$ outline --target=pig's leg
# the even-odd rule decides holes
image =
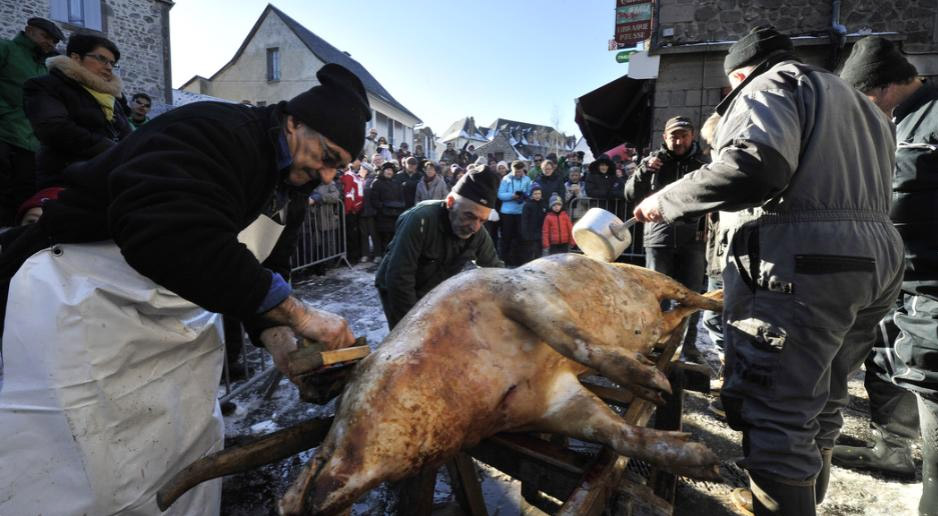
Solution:
[[[646,461],[679,475],[714,480],[719,478],[717,466],[719,461],[716,455],[700,443],[688,442],[690,434],[681,432],[663,431],[629,425],[612,411],[607,405],[581,385],[572,373],[558,376],[549,393],[547,408],[543,417],[530,426],[539,430],[563,434],[578,439],[600,443],[610,447],[620,454]]]
[[[597,343],[588,333],[589,329],[580,327],[569,316],[570,310],[564,311],[565,304],[556,298],[547,300],[544,293],[527,290],[520,294],[498,298],[503,312],[507,317],[527,328],[555,350],[568,358],[598,371],[603,375],[624,386],[635,385],[639,387],[633,391],[637,395],[655,402],[661,402],[658,391],[671,392],[670,385],[665,375],[643,354],[616,346],[604,346]]]

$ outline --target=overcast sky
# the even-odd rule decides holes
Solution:
[[[573,118],[575,98],[627,73],[627,65],[615,63],[615,52],[608,51],[608,41],[613,35],[615,0],[486,0],[472,1],[440,0],[402,0],[395,2],[292,0],[276,0],[274,5],[340,50],[348,51],[399,101],[439,134],[460,117],[474,116],[478,124],[487,125],[498,117],[539,124],[554,125],[564,133],[580,135]],[[177,87],[196,74],[208,77],[230,60],[267,4],[263,0],[178,0],[170,12],[173,84]]]

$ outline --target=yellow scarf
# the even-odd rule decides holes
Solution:
[[[86,86],[83,86],[96,100],[100,105],[105,116],[108,122],[113,122],[114,116],[114,108],[115,98],[112,94],[104,93],[92,89]]]

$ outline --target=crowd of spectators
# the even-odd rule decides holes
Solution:
[[[637,165],[631,160],[612,159],[604,155],[590,163],[583,163],[583,152],[570,152],[558,159],[556,154],[534,155],[531,160],[515,160],[510,163],[492,156],[477,156],[471,145],[459,150],[449,143],[438,162],[428,158],[419,144],[412,154],[405,142],[396,150],[372,128],[366,140],[365,151],[341,177],[340,187],[346,189],[347,255],[350,261],[379,262],[395,231],[395,223],[399,215],[416,204],[424,201],[443,200],[462,175],[477,168],[488,167],[502,176],[495,213],[485,225],[501,258],[510,266],[520,265],[548,253],[565,252],[573,248],[572,226],[590,207],[597,206],[615,211],[622,217],[627,213],[623,192],[626,181]]]
[[[0,227],[4,228],[36,222],[41,214],[43,202],[57,197],[64,182],[65,170],[72,164],[88,160],[104,152],[149,120],[148,115],[153,99],[144,92],[134,93],[128,103],[118,71],[121,53],[116,44],[99,33],[88,31],[77,31],[68,38],[62,55],[55,47],[66,38],[57,25],[43,18],[30,18],[21,32],[11,40],[0,40]]]

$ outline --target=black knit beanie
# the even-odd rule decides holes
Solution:
[[[461,196],[489,208],[494,208],[495,206],[498,189],[501,177],[488,166],[476,167],[473,171],[464,174],[454,186],[452,191]]]
[[[788,54],[794,58],[792,42],[788,37],[778,32],[773,26],[761,25],[751,29],[749,33],[742,37],[730,47],[724,61],[724,71],[728,75],[733,71],[741,67],[758,64],[764,61],[771,55]]]
[[[366,93],[361,81],[351,71],[337,64],[329,63],[320,68],[316,75],[320,84],[296,96],[287,103],[286,111],[305,125],[323,135],[354,157],[359,155],[364,145],[365,133],[365,123],[371,119],[371,112]]]
[[[917,70],[905,57],[899,50],[894,43],[881,37],[869,36],[860,40],[855,44],[840,73],[840,77],[846,82],[858,90],[863,92],[893,83],[903,83],[917,76]]]

